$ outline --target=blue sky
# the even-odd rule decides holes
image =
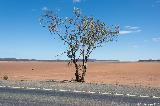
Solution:
[[[160,0],[0,0],[0,58],[9,57],[21,58],[48,59],[66,59],[66,56],[64,55],[58,57],[54,57],[58,54],[61,53],[64,49],[63,43],[58,40],[53,39],[52,35],[44,28],[40,25],[38,20],[41,14],[43,9],[50,9],[57,12],[62,16],[71,16],[73,8],[77,7],[81,9],[84,15],[94,16],[94,17],[103,21],[110,26],[113,25],[120,25],[120,35],[117,42],[108,43],[104,47],[96,49],[92,54],[90,58],[101,59],[116,59],[126,61],[130,60],[132,61],[142,59],[160,59]]]

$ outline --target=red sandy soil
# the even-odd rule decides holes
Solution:
[[[132,85],[136,86],[138,85],[156,87],[160,87],[160,62],[129,62],[123,63],[125,62],[118,63],[98,62],[92,62],[88,63],[88,68],[86,78],[86,82],[99,83],[113,84]],[[28,61],[24,62],[20,61],[19,62],[9,61],[0,61],[0,79],[3,79],[3,76],[6,75],[9,77],[9,80],[70,80],[75,77],[74,76],[74,70],[72,67],[67,65],[67,62],[44,62]]]

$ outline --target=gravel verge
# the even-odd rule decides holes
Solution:
[[[50,89],[62,90],[75,91],[93,92],[98,93],[104,93],[117,94],[130,95],[143,96],[156,97],[160,97],[160,88],[156,88],[140,86],[136,86],[118,85],[104,84],[86,83],[81,83],[65,81],[52,81],[54,80],[48,81],[16,81],[4,80],[0,80],[0,86],[13,87],[21,87],[25,89],[29,88]]]

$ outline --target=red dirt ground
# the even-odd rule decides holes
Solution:
[[[125,62],[118,63],[98,62],[90,62],[88,65],[88,69],[86,77],[86,82],[99,83],[115,84],[132,85],[136,86],[137,85],[149,86],[156,87],[160,87],[160,62],[129,62],[123,63]],[[74,76],[74,70],[71,65],[70,67],[69,67],[66,62],[47,62],[27,61],[23,62],[23,61],[16,62],[12,61],[0,61],[0,79],[3,79],[3,76],[6,75],[9,77],[9,80],[70,80],[75,77]]]

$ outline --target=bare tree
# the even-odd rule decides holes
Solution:
[[[48,10],[44,11],[40,19],[40,23],[44,26],[42,27],[47,27],[52,34],[56,35],[60,36],[59,37],[64,43],[67,49],[64,53],[66,53],[68,58],[69,58],[74,65],[75,67],[75,75],[76,79],[74,79],[78,82],[82,82],[86,81],[84,79],[87,69],[87,64],[89,57],[93,50],[97,48],[97,47],[101,47],[104,44],[108,42],[112,42],[117,36],[119,32],[119,26],[115,26],[109,27],[103,22],[99,21],[101,20],[94,19],[94,17],[84,16],[78,8],[74,8],[73,13],[74,14],[73,17],[69,18],[70,17],[61,18],[56,14],[55,14],[51,11]]]

